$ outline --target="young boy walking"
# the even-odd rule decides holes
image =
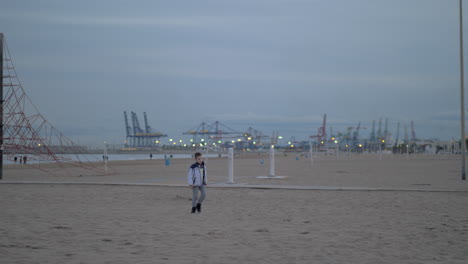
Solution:
[[[189,167],[188,174],[188,184],[192,189],[193,193],[192,198],[192,206],[191,213],[195,213],[197,211],[201,214],[201,205],[204,200],[206,196],[206,192],[207,178],[206,169],[205,165],[203,161],[203,157],[200,152],[195,153],[195,158],[196,162]],[[197,196],[200,191],[200,197]]]

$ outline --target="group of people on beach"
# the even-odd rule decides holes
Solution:
[[[21,165],[22,163],[26,164],[27,160],[27,156],[20,156],[19,159]],[[14,158],[14,162],[17,163],[18,158],[16,155]]]

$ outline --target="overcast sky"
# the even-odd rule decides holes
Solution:
[[[397,123],[408,124],[414,119],[417,138],[460,138],[459,36],[458,0],[313,0],[161,1],[85,0],[75,1],[55,0],[3,1],[0,10],[0,32],[4,33],[19,77],[26,92],[42,114],[58,129],[77,143],[101,145],[104,140],[118,145],[125,140],[123,110],[136,112],[143,125],[143,112],[147,112],[150,125],[155,129],[177,139],[182,138],[182,132],[195,128],[201,123],[219,121],[236,130],[245,130],[250,126],[268,135],[275,131],[286,138],[307,139],[320,126],[323,113],[327,113],[329,126],[336,132],[361,122],[367,129],[364,134],[369,134],[373,119],[389,118],[389,130],[395,135]]]

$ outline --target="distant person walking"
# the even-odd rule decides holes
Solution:
[[[188,180],[188,184],[192,190],[192,206],[191,213],[195,213],[197,211],[201,214],[201,206],[203,202],[206,197],[206,192],[207,178],[206,167],[204,163],[202,154],[198,152],[194,154],[196,162],[189,167],[187,179]],[[200,191],[200,197],[197,196]]]
[[[23,163],[26,164],[27,160],[27,156],[24,156],[23,159]]]
[[[19,157],[20,163],[21,164],[22,164],[23,158],[22,156]]]
[[[16,164],[18,159],[16,155],[14,158],[14,161]]]
[[[151,152],[150,157],[151,160],[153,156]]]

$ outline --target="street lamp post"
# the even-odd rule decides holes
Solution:
[[[3,131],[3,125],[4,127],[3,120],[3,47],[4,37],[3,33],[0,32],[0,180],[3,179],[3,136],[4,138]]]
[[[464,70],[463,47],[463,29],[462,6],[462,0],[459,0],[459,9],[460,31],[460,94],[461,110],[460,108],[461,116],[461,141],[462,163],[462,180],[466,180],[465,157],[466,148],[465,135],[465,129],[464,96]]]

